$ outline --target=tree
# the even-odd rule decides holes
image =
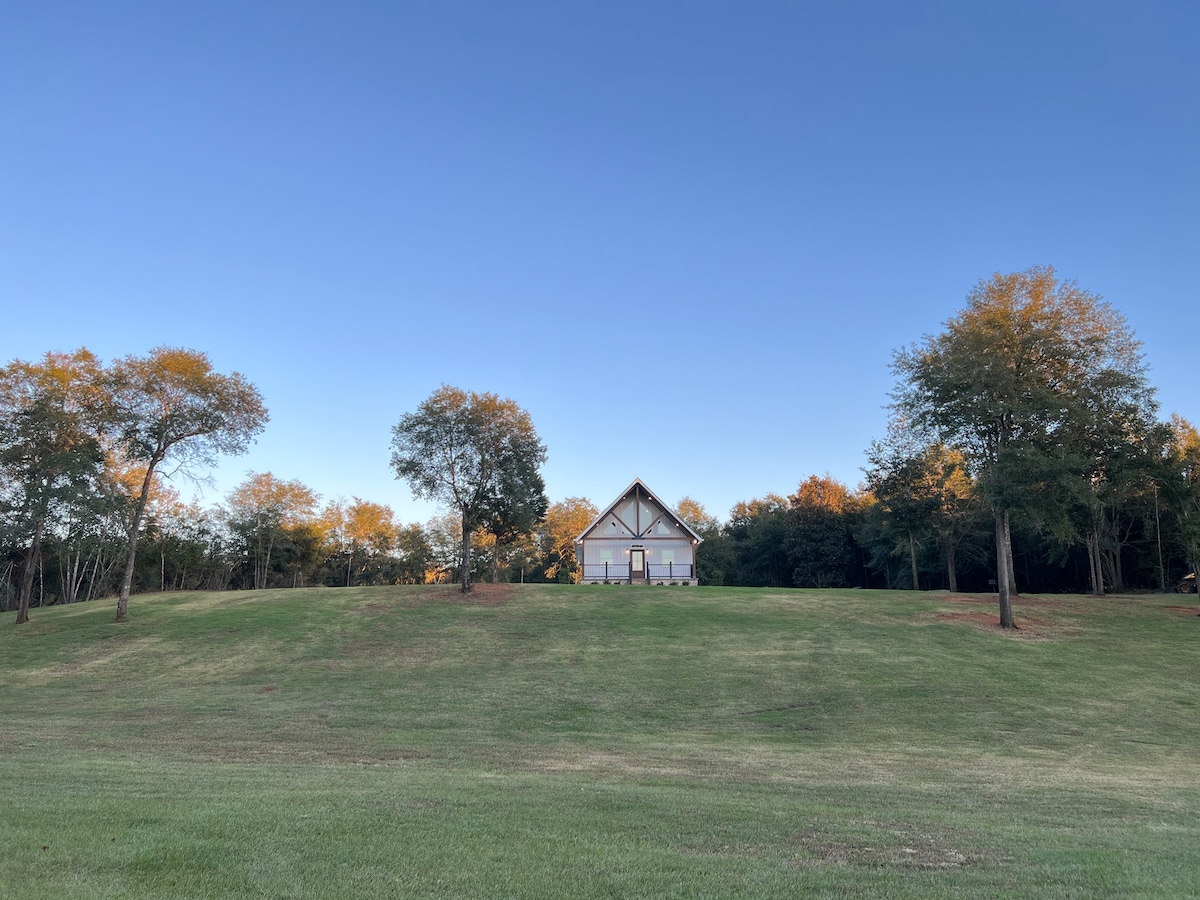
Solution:
[[[544,481],[536,468],[532,471],[518,471],[515,484],[502,486],[484,514],[483,526],[494,538],[492,561],[492,583],[497,582],[502,552],[506,546],[531,533],[546,516],[549,503],[544,490]],[[522,463],[529,466],[529,460]]]
[[[285,480],[277,478],[271,473],[249,472],[246,480],[232,491],[228,498],[231,530],[243,539],[253,568],[252,588],[258,590],[268,587],[273,555],[279,545],[287,540],[289,530],[311,523],[314,517],[318,495],[298,480]]]
[[[356,559],[363,559],[363,571],[359,573],[360,583],[363,576],[370,575],[369,582],[378,578],[378,565],[373,573],[369,573],[366,561],[386,557],[396,544],[396,528],[393,510],[389,506],[354,497],[346,512],[346,532],[349,539],[349,556],[347,564],[347,586],[351,586],[353,566]]]
[[[1065,512],[1088,488],[1087,438],[1105,418],[1122,417],[1153,402],[1139,347],[1123,317],[1097,296],[1079,288],[1074,282],[1060,282],[1051,267],[1034,267],[1025,271],[981,280],[967,297],[967,307],[946,322],[945,330],[895,354],[892,366],[900,381],[893,397],[896,410],[966,454],[994,516],[1001,627],[1012,628],[1010,516],[1014,511],[1027,514],[1035,508],[1047,526],[1068,535],[1075,527]]]
[[[791,586],[794,567],[787,551],[788,531],[788,500],[771,492],[763,498],[737,502],[731,510],[729,520],[725,530],[732,545],[732,570],[726,573],[725,582],[742,586],[760,586],[783,587]]]
[[[154,475],[166,460],[173,462],[177,472],[189,473],[197,466],[214,464],[218,455],[244,453],[253,437],[262,431],[269,416],[257,389],[238,372],[226,375],[215,372],[206,353],[179,348],[157,347],[145,357],[130,356],[116,362],[109,373],[108,386],[113,413],[112,420],[115,444],[128,460],[145,465],[145,473],[129,524],[127,556],[116,616],[118,622],[125,620],[136,559],[137,541]]]
[[[1119,591],[1124,581],[1120,558],[1120,548],[1123,540],[1119,530],[1120,513],[1147,485],[1162,449],[1169,441],[1169,429],[1157,422],[1158,407],[1148,386],[1140,393],[1114,398],[1110,397],[1109,374],[1099,375],[1093,389],[1102,400],[1085,404],[1085,415],[1075,426],[1070,438],[1083,462],[1083,476],[1088,489],[1083,495],[1083,523],[1094,594],[1103,595],[1106,582]]]
[[[696,575],[700,583],[711,585],[722,585],[726,583],[727,573],[734,569],[732,541],[722,531],[720,521],[706,511],[703,505],[689,496],[685,496],[676,505],[675,510],[681,519],[704,540],[703,551],[697,550],[696,561]]]
[[[434,500],[454,508],[461,518],[460,586],[463,593],[471,591],[471,537],[476,529],[486,526],[492,514],[505,505],[535,504],[544,487],[539,471],[546,458],[546,449],[540,441],[528,413],[510,399],[487,393],[468,392],[445,384],[421,403],[416,412],[403,415],[393,431],[391,464],[398,478],[407,480],[416,498]]]
[[[462,525],[461,518],[456,511],[452,510],[442,515],[431,517],[423,526],[422,530],[428,549],[428,580],[434,583],[446,583],[459,580],[462,553],[461,546]]]
[[[100,366],[95,357],[84,348],[71,354],[47,353],[40,364],[16,360],[0,370],[0,479],[3,485],[3,503],[22,521],[24,537],[28,540],[18,598],[17,624],[27,623],[34,577],[48,524],[58,509],[78,504],[92,492],[90,488],[102,474],[104,458],[95,431],[102,398],[98,389]]]
[[[689,496],[685,496],[677,504],[675,509],[681,520],[706,541],[717,536],[720,530],[720,523],[717,518],[709,514],[702,504]]]
[[[828,474],[824,477],[810,476],[789,499],[787,549],[793,569],[792,580],[797,587],[834,587],[846,585],[853,554],[848,517],[854,507],[854,498],[846,486]]]
[[[904,554],[908,556],[912,590],[919,588],[918,550],[925,541],[935,542],[945,569],[949,591],[957,591],[957,560],[959,547],[975,525],[977,507],[974,486],[962,453],[914,432],[903,418],[895,418],[889,423],[887,439],[873,442],[867,456],[871,466],[866,471],[866,484],[876,501],[871,518],[878,524],[890,545],[885,550],[890,555]]]
[[[396,544],[399,557],[399,568],[398,573],[401,584],[426,584],[432,556],[432,551],[428,537],[419,523],[414,523],[400,528],[397,533]]]
[[[1176,517],[1180,542],[1185,564],[1185,572],[1200,573],[1200,433],[1190,422],[1176,414],[1171,419],[1172,436],[1163,461],[1164,475],[1162,489],[1163,498]]]
[[[599,516],[599,510],[591,501],[582,497],[570,497],[562,501],[550,505],[546,514],[542,531],[542,544],[545,577],[552,581],[574,582],[579,569],[579,562],[576,554],[575,539]]]

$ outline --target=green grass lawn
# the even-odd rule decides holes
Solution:
[[[483,586],[468,602],[438,586],[135,596],[127,625],[112,624],[115,601],[34,611],[31,626],[0,625],[0,897],[644,897],[939,896],[1200,896],[1200,619],[1181,596],[1017,599],[1018,635],[996,630],[993,600],[922,593],[609,586]]]

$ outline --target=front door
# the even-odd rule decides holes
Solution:
[[[645,576],[645,558],[644,549],[632,549],[630,553],[631,567],[631,579],[637,580],[639,579],[644,580]]]

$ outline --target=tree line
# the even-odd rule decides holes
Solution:
[[[855,492],[829,478],[811,477],[789,498],[774,496],[737,505],[725,525],[711,531],[700,564],[700,578],[724,583],[814,587],[846,585],[994,590],[999,598],[1001,626],[1014,626],[1010,597],[1019,590],[1104,593],[1132,589],[1165,589],[1200,560],[1200,435],[1178,414],[1163,422],[1138,342],[1123,316],[1096,295],[1060,279],[1050,266],[980,280],[942,331],[895,352],[892,369],[896,377],[888,433],[869,447],[865,482]]]
[[[458,583],[461,579],[461,518],[452,512],[415,523],[400,523],[390,506],[356,497],[326,500],[298,480],[285,480],[268,473],[252,473],[221,502],[202,507],[196,500],[186,503],[168,482],[155,482],[143,516],[131,586],[132,593],[204,590],[254,590],[316,586],[343,587],[388,584]],[[115,471],[112,489],[48,523],[33,573],[32,607],[85,601],[117,595],[121,588],[134,484]],[[598,513],[593,504],[579,497],[548,505],[545,515],[524,534],[498,542],[496,534],[481,530],[472,534],[470,563],[473,581],[523,582],[571,581],[574,568],[573,539]],[[20,533],[10,528],[5,531],[5,578],[0,584],[0,610],[16,610],[26,554]]]
[[[186,475],[213,463],[218,455],[241,453],[265,425],[268,415],[258,390],[239,373],[216,373],[205,353],[161,346],[142,357],[131,355],[105,366],[85,348],[71,353],[47,353],[40,362],[14,361],[0,370],[0,526],[10,551],[6,595],[14,582],[18,625],[28,620],[35,579],[41,574],[38,601],[45,601],[43,545],[64,536],[73,555],[58,582],[62,599],[77,599],[86,582],[89,597],[98,589],[101,554],[88,552],[90,539],[103,534],[110,552],[115,539],[121,554],[105,562],[106,592],[118,594],[116,621],[124,621],[137,567],[137,553],[153,491],[167,465],[173,473]]]
[[[896,351],[892,366],[896,379],[887,434],[870,445],[864,481],[854,489],[825,474],[802,479],[794,493],[739,501],[722,521],[689,497],[676,510],[700,536],[697,576],[706,584],[787,587],[939,588],[998,593],[1001,624],[1013,625],[1010,597],[1017,592],[1165,590],[1200,559],[1200,434],[1178,414],[1162,422],[1138,343],[1120,313],[1046,266],[981,280],[942,331]],[[547,454],[527,413],[510,399],[443,386],[393,428],[391,466],[417,497],[439,501],[446,513],[423,523],[400,524],[388,506],[359,498],[325,501],[301,482],[253,472],[222,502],[206,508],[182,501],[170,478],[198,474],[220,454],[239,454],[268,421],[262,398],[241,374],[217,374],[203,352],[164,347],[105,366],[84,348],[0,368],[0,606],[27,620],[30,607],[116,596],[121,620],[131,591],[250,589],[455,581],[468,591],[474,581],[576,581],[575,539],[599,512],[586,497],[549,504],[540,471]]]

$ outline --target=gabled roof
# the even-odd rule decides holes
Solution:
[[[605,518],[615,514],[616,508],[638,487],[663,510],[672,523],[681,529],[698,544],[704,539],[677,515],[670,505],[665,503],[639,478],[635,478],[620,495],[600,513],[575,540],[576,544],[580,542]]]

